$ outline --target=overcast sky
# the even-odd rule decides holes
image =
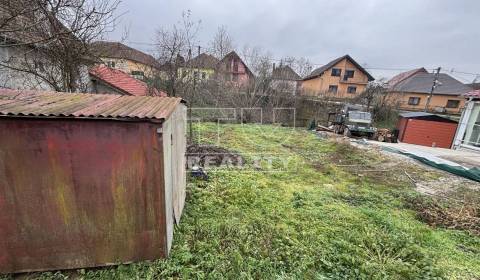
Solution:
[[[199,44],[207,46],[219,26],[226,25],[239,50],[245,44],[259,46],[270,51],[276,59],[286,56],[307,57],[317,67],[345,54],[349,54],[360,64],[369,68],[404,68],[409,69],[423,66],[429,68],[441,66],[444,72],[450,73],[463,82],[472,81],[476,76],[452,72],[450,70],[474,73],[480,73],[480,0],[328,0],[201,0],[123,0],[119,8],[119,12],[125,12],[116,31],[109,35],[110,40],[120,40],[123,28],[128,27],[129,33],[126,43],[131,46],[146,51],[153,49],[147,44],[154,42],[155,29],[162,26],[167,28],[178,22],[181,18],[182,11],[191,10],[193,19],[201,21],[201,29],[198,35]],[[377,78],[383,76],[390,77],[401,71],[378,70],[368,69]]]

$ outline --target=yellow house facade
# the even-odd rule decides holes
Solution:
[[[346,55],[336,59],[321,67],[316,69],[308,76],[301,81],[300,88],[300,95],[322,97],[348,99],[353,98],[365,91],[368,82],[375,79],[362,67],[348,55]]]
[[[178,76],[182,78],[184,80],[190,80],[197,79],[197,81],[205,81],[213,78],[215,74],[215,70],[214,69],[206,68],[198,68],[180,67],[178,70]]]
[[[401,110],[414,111],[422,111],[426,110],[435,113],[460,114],[465,106],[465,99],[462,95],[472,90],[472,88],[464,84],[445,73],[440,73],[437,78],[438,82],[434,90],[432,95],[430,95],[435,77],[435,73],[429,73],[425,68],[419,68],[407,72],[401,73],[391,79],[388,83],[389,87],[387,95],[387,100]]]
[[[202,53],[196,57],[186,62],[185,66],[178,68],[177,73],[180,78],[184,81],[191,81],[195,80],[200,82],[209,80],[214,78],[218,65],[220,61],[213,56],[205,53]]]
[[[154,57],[138,50],[117,42],[98,41],[94,43],[94,47],[97,49],[98,55],[102,62],[104,64],[111,68],[117,69],[129,74],[137,79],[144,80],[147,78],[152,78],[156,76],[160,76],[162,73],[160,65]]]
[[[424,111],[426,106],[429,95],[428,93],[406,92],[389,92],[388,96],[388,100],[395,104],[398,109],[410,111]],[[456,114],[460,114],[465,105],[465,99],[458,95],[442,95],[436,94],[432,96],[428,106],[427,111],[432,112],[441,113]]]

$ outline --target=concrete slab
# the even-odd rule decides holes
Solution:
[[[411,144],[405,143],[389,143],[373,141],[368,140],[369,144],[394,148],[402,150],[408,152],[413,153],[428,154],[439,158],[445,160],[453,162],[468,168],[476,167],[480,168],[480,152],[476,151],[463,149],[461,150],[454,150],[450,149],[429,147]]]

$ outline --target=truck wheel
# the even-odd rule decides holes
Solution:
[[[345,128],[343,132],[343,135],[347,137],[351,137],[351,133],[349,129],[347,128]]]

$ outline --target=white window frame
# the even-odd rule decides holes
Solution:
[[[452,148],[455,148],[462,147],[474,150],[480,151],[480,147],[473,146],[466,143],[465,142],[466,131],[468,126],[468,121],[470,120],[473,110],[476,106],[480,106],[480,101],[475,101],[471,100],[466,103],[463,113],[462,111],[462,114],[460,120],[455,137],[454,143]]]

